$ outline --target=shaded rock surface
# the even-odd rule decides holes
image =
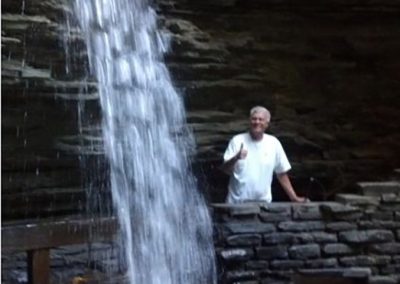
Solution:
[[[399,166],[400,156],[399,92],[400,88],[400,28],[400,4],[393,0],[363,2],[335,0],[327,4],[311,1],[300,3],[286,0],[278,1],[203,1],[187,0],[165,1],[156,1],[160,26],[171,34],[171,50],[166,56],[166,61],[177,89],[184,97],[188,112],[188,121],[195,134],[198,152],[194,160],[194,168],[201,187],[211,201],[222,201],[225,196],[227,177],[218,170],[224,150],[230,138],[238,132],[246,131],[249,108],[256,104],[266,105],[272,112],[272,123],[269,131],[281,140],[293,165],[291,175],[298,191],[315,199],[328,199],[336,192],[350,192],[355,181],[379,180],[387,177],[387,173]],[[74,191],[52,210],[41,210],[47,197],[42,192],[66,193],[67,189],[83,187],[83,180],[92,175],[96,177],[92,185],[103,190],[106,186],[106,165],[102,160],[102,156],[96,86],[85,74],[87,63],[82,38],[74,27],[69,33],[69,54],[64,51],[66,30],[64,22],[70,11],[64,0],[45,0],[19,1],[3,0],[2,6],[2,195],[7,200],[14,200],[13,213],[3,207],[3,217],[10,218],[55,214],[63,206],[59,213],[82,210],[85,198]],[[78,131],[79,106],[84,106],[88,121],[84,133]],[[30,202],[31,195],[37,197],[36,210],[23,213],[24,202]],[[93,173],[102,172],[101,177],[91,173],[82,174],[79,166],[82,161],[90,165]],[[275,199],[287,199],[275,185]]]

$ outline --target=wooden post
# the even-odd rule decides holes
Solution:
[[[28,284],[50,284],[50,256],[49,249],[41,249],[39,250],[32,250],[28,251]]]

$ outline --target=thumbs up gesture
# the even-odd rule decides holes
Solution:
[[[248,151],[245,149],[243,149],[243,143],[242,143],[239,151],[236,156],[238,160],[239,159],[245,159],[247,155]]]

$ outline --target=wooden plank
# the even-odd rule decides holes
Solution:
[[[10,222],[2,224],[1,235],[1,243],[3,251],[22,251],[37,250],[66,245],[78,244],[87,242],[100,241],[112,241],[117,231],[117,220],[113,217],[106,217],[90,219],[84,219],[77,217],[68,219],[48,219],[24,223],[18,222]]]
[[[48,249],[43,249],[39,250],[28,251],[28,283],[33,284],[50,284],[50,254]]]

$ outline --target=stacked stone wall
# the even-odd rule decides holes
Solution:
[[[216,251],[219,263],[220,283],[300,283],[295,281],[296,277],[310,278],[336,277],[344,279],[355,279],[361,283],[398,283],[400,274],[400,198],[393,194],[387,194],[380,197],[368,197],[352,195],[342,195],[337,198],[343,202],[330,202],[297,204],[291,203],[275,203],[267,204],[253,203],[238,205],[214,204],[215,234]]]

